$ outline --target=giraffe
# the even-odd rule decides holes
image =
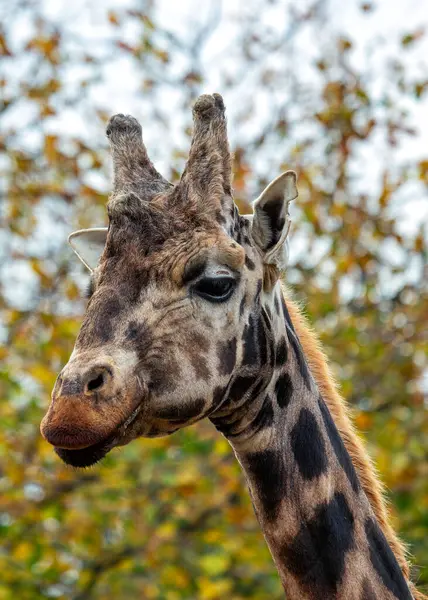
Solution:
[[[205,417],[227,438],[244,472],[253,505],[285,591],[290,600],[329,598],[341,600],[420,600],[425,597],[411,584],[405,548],[391,527],[379,479],[353,426],[317,338],[279,278],[287,263],[287,237],[290,225],[288,204],[297,197],[296,174],[290,170],[276,178],[255,201],[253,215],[240,215],[232,197],[231,168],[224,104],[220,94],[200,96],[193,107],[194,130],[187,164],[179,182],[173,186],[158,173],[147,155],[139,122],[131,116],[114,115],[107,126],[114,167],[113,192],[107,205],[109,227],[77,231],[69,237],[73,249],[91,273],[88,306],[70,359],[57,378],[49,408],[41,423],[41,433],[64,462],[79,468],[93,465],[115,447],[124,445],[138,437],[154,437],[170,434]]]

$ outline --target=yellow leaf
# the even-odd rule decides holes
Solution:
[[[33,547],[31,543],[24,541],[23,541],[16,546],[14,552],[13,551],[14,558],[21,560],[19,561],[24,561],[28,560],[31,555],[32,555]]]
[[[57,137],[52,135],[46,135],[45,138],[44,153],[48,161],[51,163],[55,162],[57,157]]]
[[[198,599],[199,598],[202,600],[213,600],[223,598],[223,595],[231,591],[232,583],[230,580],[223,579],[214,581],[206,577],[201,577],[198,579],[199,593]]]

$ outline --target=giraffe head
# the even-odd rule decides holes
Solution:
[[[70,359],[57,378],[49,409],[42,422],[41,432],[64,461],[75,466],[88,466],[100,459],[113,447],[126,444],[137,437],[165,435],[207,416],[212,416],[227,401],[232,381],[254,381],[253,372],[266,373],[272,368],[264,356],[249,361],[248,334],[256,331],[263,294],[269,294],[285,261],[289,202],[297,196],[294,172],[285,173],[272,182],[256,201],[253,215],[241,216],[233,202],[231,188],[231,163],[222,97],[202,95],[193,107],[194,131],[187,164],[179,183],[173,186],[158,173],[149,159],[143,144],[140,125],[133,117],[117,115],[110,120],[107,131],[112,150],[114,167],[114,190],[108,205],[109,227],[75,232],[70,237],[71,246],[91,272],[90,297],[83,323]]]

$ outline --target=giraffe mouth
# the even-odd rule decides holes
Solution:
[[[61,458],[63,462],[73,467],[82,468],[92,466],[98,462],[113,448],[116,437],[116,431],[112,435],[107,438],[85,448],[75,450],[59,448],[55,447],[54,449],[57,455]]]
[[[109,451],[119,444],[129,426],[132,425],[141,411],[143,404],[142,401],[132,412],[127,419],[120,424],[111,434],[102,440],[96,443],[80,449],[68,449],[56,447],[54,449],[56,453],[64,463],[77,468],[83,468],[92,466],[104,458]]]

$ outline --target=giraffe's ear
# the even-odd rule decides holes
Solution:
[[[102,227],[100,228],[96,228],[79,230],[69,235],[68,241],[73,250],[84,265],[92,272],[95,268],[104,249],[107,236],[108,227]]]
[[[253,238],[263,254],[265,264],[273,264],[281,270],[285,268],[288,258],[288,250],[286,240],[290,224],[288,209],[288,204],[298,196],[295,171],[287,171],[271,182],[255,202],[252,229]]]

